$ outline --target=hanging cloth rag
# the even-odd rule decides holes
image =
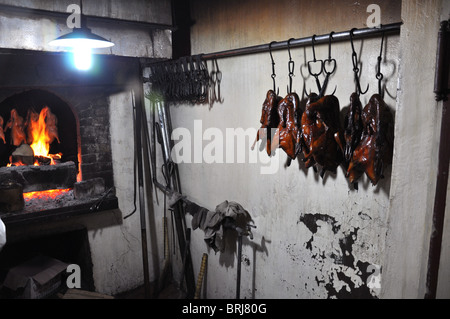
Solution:
[[[223,220],[227,217],[236,221],[242,217],[246,219],[249,217],[248,212],[238,203],[230,201],[224,201],[224,202],[216,206],[215,211],[210,211],[204,208],[200,208],[193,216],[192,223],[192,227],[194,230],[198,228],[202,229],[205,234],[204,241],[216,252],[223,252],[225,249]]]
[[[211,211],[192,202],[186,199],[186,197],[174,192],[169,198],[169,205],[172,206],[176,204],[179,200],[182,200],[185,206],[185,211],[193,216],[191,223],[193,230],[199,229],[203,230],[205,234],[204,239],[208,246],[212,248],[217,253],[218,251],[222,252],[225,250],[224,237],[224,231],[223,222],[225,218],[229,218],[235,221],[251,219],[249,213],[238,203],[231,201],[226,201],[216,206],[215,211]]]

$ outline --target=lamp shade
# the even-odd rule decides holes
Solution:
[[[90,29],[86,27],[80,28],[74,28],[72,32],[65,35],[61,36],[56,39],[48,43],[52,46],[69,47],[81,47],[93,49],[101,48],[105,48],[110,47],[115,45],[111,42],[93,33],[92,33]]]

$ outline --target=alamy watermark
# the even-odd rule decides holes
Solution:
[[[368,288],[374,291],[377,295],[380,293],[381,289],[381,266],[374,264],[370,264],[367,268],[366,272],[371,274],[368,276],[366,284]]]
[[[79,265],[75,264],[71,264],[66,268],[66,272],[71,274],[67,276],[66,283],[67,288],[72,289],[74,288],[79,289],[81,288],[81,269]]]
[[[380,28],[381,26],[381,9],[379,5],[375,4],[370,4],[367,8],[367,13],[371,13],[367,19],[366,23],[369,28]]]
[[[226,128],[224,131],[218,128],[211,127],[204,130],[202,120],[195,120],[194,123],[193,135],[189,129],[180,127],[173,130],[172,135],[172,139],[176,143],[171,151],[171,158],[174,163],[179,164],[184,163],[191,164],[193,163],[198,164],[202,163],[211,164],[261,164],[259,172],[263,175],[276,174],[280,167],[280,152],[276,151],[269,157],[266,152],[262,152],[257,149],[252,150],[251,147],[259,131],[261,137],[266,135],[265,129],[247,128],[249,129],[237,128]],[[260,142],[265,144],[267,139],[263,138]]]
[[[66,11],[71,13],[67,19],[66,22],[67,27],[71,29],[76,28],[81,28],[81,8],[79,5],[75,4],[69,4]]]

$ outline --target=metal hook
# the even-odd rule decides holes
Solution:
[[[312,61],[316,62],[317,61],[316,58],[315,49],[315,45],[314,45],[316,40],[314,39],[316,39],[316,35],[314,34],[312,37],[312,42],[313,58],[314,60]]]
[[[367,93],[369,89],[369,85],[368,83],[367,88],[365,92],[362,91],[361,88],[359,77],[359,73],[360,69],[358,67],[358,59],[357,54],[355,50],[353,41],[354,31],[358,29],[357,28],[353,28],[350,32],[350,38],[352,50],[352,57],[353,69],[355,76],[355,80],[357,85],[358,95],[363,95]]]
[[[292,38],[287,41],[288,46],[289,60],[288,65],[289,77],[289,81],[288,94],[292,93],[292,78],[294,75],[295,66],[295,62],[292,59],[290,49],[290,42],[295,39],[293,38]]]
[[[335,71],[337,64],[336,60],[331,57],[331,46],[333,34],[335,33],[334,31],[330,33],[329,40],[329,54],[328,59],[324,60],[323,69],[323,70],[326,75],[326,77],[322,86],[322,90],[320,92],[319,96],[322,97],[324,96],[326,89],[328,85],[329,78]],[[327,65],[333,66],[331,71],[327,70]],[[334,92],[331,94],[334,95],[337,89],[336,85]]]
[[[336,60],[331,57],[331,47],[333,35],[336,32],[332,31],[329,36],[329,54],[328,59],[324,60],[324,70],[325,74],[332,74],[335,72],[336,66]],[[330,71],[328,71],[326,65],[328,64],[333,64],[333,69]]]
[[[214,60],[216,67],[216,80],[218,91],[217,99],[216,101],[220,103],[223,103],[224,100],[223,99],[221,96],[220,85],[221,85],[222,77],[222,73],[219,68],[218,64],[217,59]]]
[[[383,32],[382,37],[381,47],[380,52],[380,56],[379,54],[378,59],[377,72],[376,77],[378,81],[378,89],[379,95],[383,97],[382,86],[382,81],[384,77],[384,76],[381,72],[381,66],[383,50],[384,40],[385,36],[385,32]]]
[[[276,83],[275,62],[272,53],[272,45],[277,42],[275,41],[274,41],[269,44],[269,51],[272,63],[272,73],[271,77],[273,81],[273,91],[276,92],[279,90],[276,90]]]
[[[319,92],[322,91],[322,87],[318,78],[323,72],[324,68],[324,61],[322,60],[318,60],[316,59],[315,48],[314,44],[315,42],[316,35],[313,35],[312,40],[313,60],[314,61],[308,61],[308,70],[311,76],[313,76],[316,80],[316,84]],[[320,64],[320,72],[318,72],[314,73],[312,70],[311,65],[318,63]]]

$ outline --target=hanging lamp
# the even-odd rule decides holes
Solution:
[[[100,36],[95,34],[87,27],[86,20],[82,12],[82,1],[80,1],[80,27],[78,28],[74,27],[72,32],[57,38],[49,42],[49,46],[57,46],[61,47],[72,48],[74,56],[74,63],[77,68],[81,70],[89,70],[92,64],[92,49],[107,48],[115,45],[111,42]]]

